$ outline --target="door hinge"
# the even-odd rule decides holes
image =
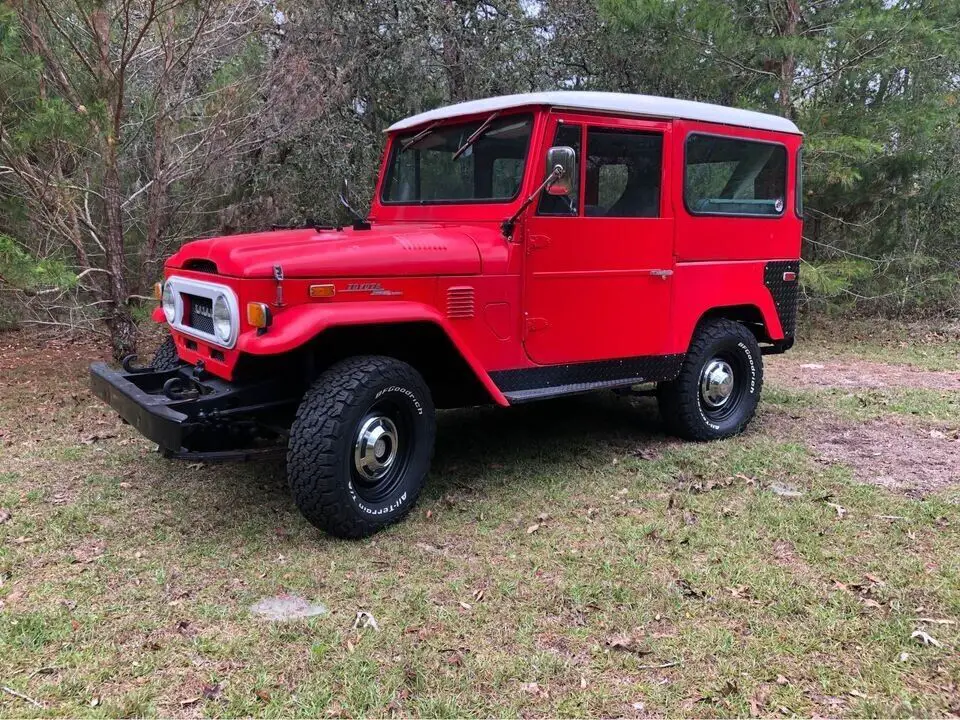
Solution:
[[[548,327],[548,323],[545,318],[537,317],[534,317],[526,319],[526,329],[528,333],[546,329]]]
[[[534,250],[546,248],[550,245],[550,239],[548,236],[538,235],[529,235],[527,241],[528,252],[532,252]]]

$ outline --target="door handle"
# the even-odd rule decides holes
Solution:
[[[649,271],[650,276],[659,277],[663,279],[667,279],[674,274],[674,271],[669,269],[654,269]]]

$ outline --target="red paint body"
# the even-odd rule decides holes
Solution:
[[[764,267],[770,260],[797,260],[800,251],[801,222],[794,207],[800,135],[684,120],[647,119],[527,107],[516,111],[535,115],[530,147],[519,195],[509,203],[399,205],[382,203],[379,185],[370,212],[371,230],[288,230],[214,238],[189,243],[167,261],[165,274],[223,283],[238,293],[242,327],[235,347],[230,351],[175,331],[180,357],[189,362],[203,361],[210,373],[231,380],[240,354],[279,355],[296,349],[334,326],[413,322],[434,322],[447,334],[497,404],[508,404],[488,372],[630,357],[686,353],[694,328],[705,313],[727,307],[749,307],[760,313],[770,342],[785,338],[773,299],[764,282]],[[499,227],[543,181],[546,152],[559,120],[583,126],[657,132],[664,138],[659,218],[583,217],[536,215],[536,202],[521,216],[510,241]],[[787,150],[787,182],[784,211],[780,217],[694,216],[683,203],[685,139],[693,132],[778,143]],[[246,324],[244,308],[251,300],[272,304],[273,324],[264,335]],[[454,310],[450,298],[473,289],[472,314]],[[335,297],[310,300],[308,289],[311,284],[334,284]],[[181,269],[187,261],[206,260],[216,264],[217,275]],[[277,306],[273,267],[282,264],[284,306]],[[379,283],[386,295],[349,290],[364,283]],[[586,162],[580,162],[580,187],[585,187]],[[196,342],[196,349],[187,349],[185,340]],[[222,353],[222,360],[212,357],[211,349]]]

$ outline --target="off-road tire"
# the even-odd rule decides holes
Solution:
[[[160,372],[172,370],[179,366],[183,362],[179,359],[174,341],[172,336],[168,336],[155,353],[151,364],[151,368],[156,371]]]
[[[701,324],[696,331],[677,378],[670,382],[660,383],[657,392],[660,413],[670,433],[689,440],[706,441],[728,438],[742,433],[754,416],[763,385],[763,367],[761,351],[753,333],[742,324],[726,319],[714,319]],[[718,357],[729,364],[733,370],[734,388],[729,399],[735,404],[725,408],[724,412],[709,407],[701,391],[701,382],[706,365]]]
[[[317,379],[305,394],[291,428],[287,456],[288,482],[296,505],[310,523],[332,535],[352,539],[368,536],[404,518],[416,503],[431,462],[436,434],[434,406],[429,389],[420,374],[408,364],[395,359],[379,356],[363,356],[346,359],[332,366]],[[371,499],[372,489],[364,484],[355,460],[356,441],[365,421],[381,412],[396,414],[398,458],[401,450],[406,454],[396,476],[382,490],[386,497]]]

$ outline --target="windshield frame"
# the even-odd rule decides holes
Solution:
[[[385,207],[437,207],[465,205],[507,205],[515,202],[522,194],[528,173],[537,129],[537,114],[531,108],[519,108],[512,112],[503,112],[495,119],[494,123],[522,118],[529,122],[529,130],[520,181],[514,194],[510,197],[484,198],[464,198],[421,200],[389,200],[387,196],[392,171],[398,155],[402,152],[414,152],[416,148],[403,149],[404,143],[430,126],[418,127],[392,134],[384,165],[377,199],[379,204]],[[491,114],[485,113],[477,117],[466,116],[451,118],[433,126],[426,138],[436,132],[441,132],[451,127],[462,125],[476,125],[478,129]],[[489,126],[482,136],[473,143],[471,147],[482,141],[489,131]]]

